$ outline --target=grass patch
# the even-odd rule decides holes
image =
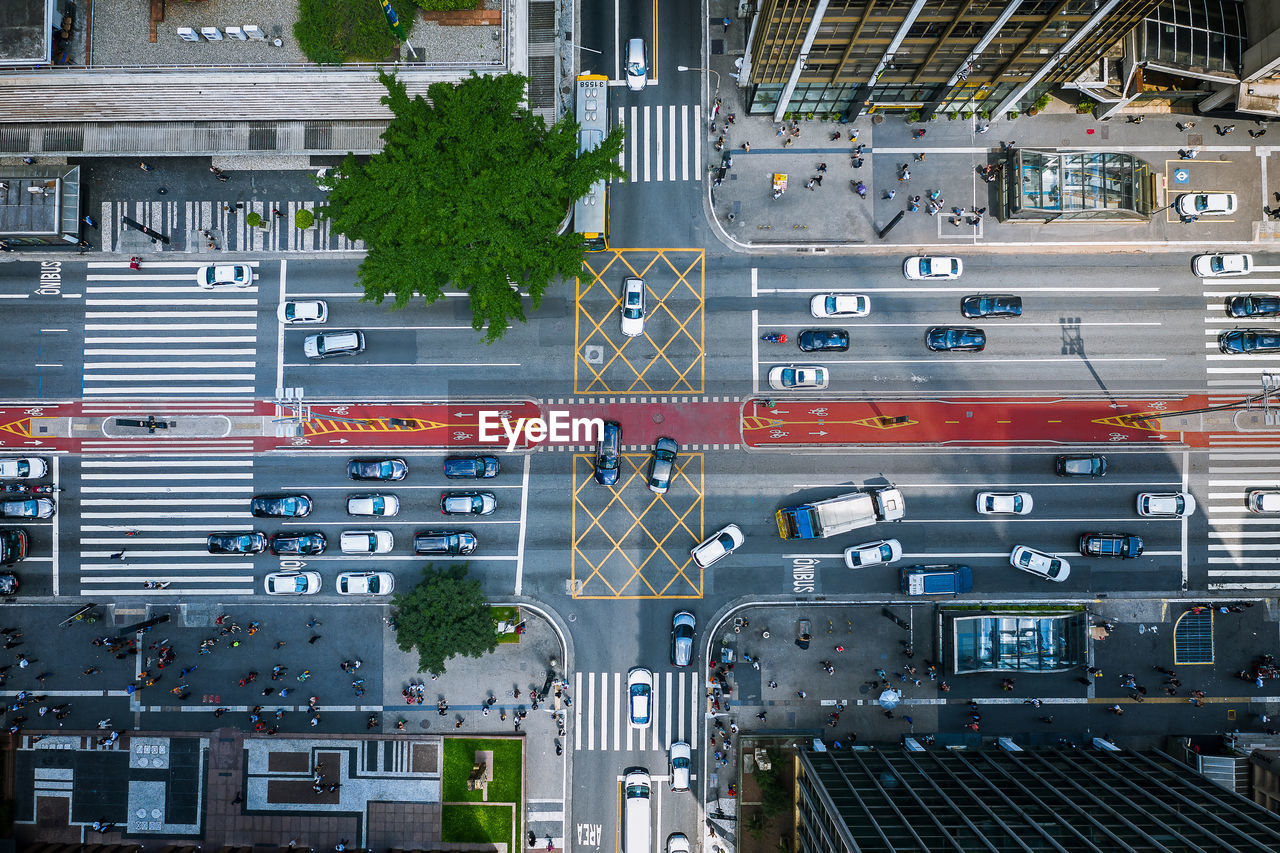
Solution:
[[[523,846],[515,839],[514,811],[515,805],[445,805],[441,807],[441,841],[447,843],[460,843],[477,844],[484,843],[513,845],[511,849],[519,849]]]
[[[521,803],[522,765],[522,742],[518,739],[446,738],[444,740],[442,795],[443,802],[482,802],[481,790],[467,790],[467,783],[477,750],[492,750],[494,755],[493,779],[488,786],[490,802]]]
[[[494,606],[489,609],[496,622],[506,621],[511,622],[518,621],[519,611],[517,607],[507,606]],[[497,641],[500,644],[512,644],[520,642],[520,635],[514,632],[507,634],[498,634]]]

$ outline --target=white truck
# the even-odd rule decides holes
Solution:
[[[781,508],[775,513],[780,536],[784,539],[809,539],[838,535],[882,521],[898,521],[906,515],[903,494],[893,485],[860,492],[855,492],[808,504]]]

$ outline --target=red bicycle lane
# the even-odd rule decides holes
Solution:
[[[1173,413],[1199,409],[1208,404],[1205,395],[1190,395],[1176,399],[1152,399],[972,398],[908,401],[904,400],[833,401],[791,400],[749,400],[743,405],[743,436],[747,445],[756,449],[805,445],[902,445],[913,446],[984,445],[999,446],[1127,443],[1153,445],[1179,443],[1207,447],[1207,433],[1185,429],[1166,429],[1162,418],[1170,420]]]

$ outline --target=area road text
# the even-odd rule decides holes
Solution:
[[[513,426],[508,417],[503,417],[501,412],[482,410],[479,414],[479,440],[483,443],[496,443],[502,439],[496,431],[499,423],[507,440],[507,452],[514,452],[522,433],[529,444],[535,444],[548,440],[553,443],[568,443],[599,442],[603,436],[604,423],[601,418],[570,417],[567,411],[551,411],[548,419],[535,418],[517,418]]]

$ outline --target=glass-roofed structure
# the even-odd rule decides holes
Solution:
[[[1094,152],[1018,149],[1008,153],[1001,185],[1001,218],[1005,220],[1023,220],[1040,222],[1112,220],[1141,222],[1149,219],[1154,209],[1155,188],[1150,165],[1133,155],[1119,152]]]

